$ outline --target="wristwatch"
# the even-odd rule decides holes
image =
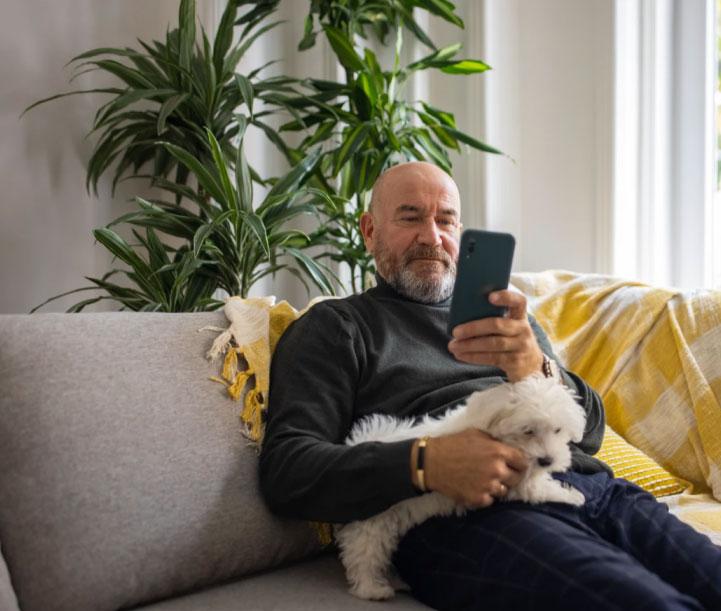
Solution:
[[[546,378],[552,378],[556,379],[559,383],[563,384],[563,381],[560,370],[556,362],[544,353],[543,356],[542,372]]]

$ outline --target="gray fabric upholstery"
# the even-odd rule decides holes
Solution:
[[[1,553],[2,546],[0,544],[0,611],[19,611],[16,598],[10,579],[7,568]]]
[[[383,602],[361,600],[349,594],[340,562],[335,555],[325,555],[319,558],[246,578],[241,581],[228,584],[179,598],[143,607],[135,611],[317,611],[321,610],[344,611],[417,611],[429,608],[404,593],[398,593],[393,599]]]
[[[187,592],[319,551],[314,534],[306,523],[279,520],[269,514],[257,491],[255,454],[239,433],[239,404],[230,401],[223,386],[207,379],[219,373],[219,364],[210,364],[203,357],[217,333],[197,331],[205,325],[225,326],[224,314],[171,314],[106,313],[0,316],[0,540],[21,611],[110,611]]]

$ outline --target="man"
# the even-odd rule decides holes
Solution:
[[[507,290],[493,293],[491,302],[508,308],[508,316],[474,321],[456,327],[450,339],[446,330],[460,236],[460,198],[454,181],[440,169],[422,161],[391,167],[375,184],[370,211],[360,218],[365,244],[376,260],[378,285],[361,295],[319,303],[288,329],[279,342],[272,364],[267,429],[260,462],[261,486],[271,508],[279,514],[316,521],[345,522],[367,518],[403,500],[433,489],[473,508],[465,517],[433,518],[407,533],[394,556],[394,565],[416,598],[438,609],[633,609],[721,609],[721,549],[674,518],[654,498],[623,480],[613,480],[607,467],[592,456],[602,442],[605,417],[600,398],[581,378],[561,370],[559,380],[574,390],[587,415],[586,436],[573,450],[572,472],[558,475],[586,495],[584,507],[552,503],[533,506],[518,502],[497,503],[517,482],[527,465],[523,453],[474,430],[428,440],[424,452],[424,483],[416,478],[419,440],[346,446],[343,442],[356,419],[375,412],[407,417],[441,413],[477,390],[544,370],[544,358],[554,358],[547,337],[526,310],[525,296]]]

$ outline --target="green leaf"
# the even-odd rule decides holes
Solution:
[[[249,114],[252,120],[253,114],[254,89],[250,80],[246,77],[237,73],[235,76],[236,82],[242,98],[248,109]]]
[[[20,116],[21,119],[27,112],[40,105],[57,99],[75,95],[90,93],[105,93],[118,95],[122,94],[126,90],[114,88],[101,88],[103,89],[80,90],[61,94],[57,94],[47,98],[42,99],[25,108]]]
[[[106,107],[104,111],[96,120],[92,130],[96,130],[104,126],[109,121],[113,114],[131,104],[144,100],[158,102],[162,99],[172,95],[177,91],[170,89],[136,89],[119,96],[109,104]]]
[[[438,66],[442,72],[450,74],[471,74],[483,72],[489,70],[490,66],[479,60],[471,60],[468,59],[455,62],[450,62],[444,66]]]
[[[200,226],[193,237],[193,253],[196,258],[198,257],[205,241],[209,235],[210,235],[215,231],[217,227],[228,220],[233,212],[228,210],[217,216],[211,223],[207,223]]]
[[[268,241],[268,235],[262,219],[256,214],[251,212],[241,211],[241,218],[242,222],[250,226],[250,227],[256,236],[267,258],[271,257],[270,247]]]
[[[129,87],[137,89],[154,89],[154,84],[147,77],[146,75],[139,71],[131,68],[119,62],[112,60],[102,60],[90,63],[114,75],[127,84]]]
[[[448,172],[451,172],[451,165],[445,152],[431,137],[427,130],[418,128],[413,130],[413,134],[416,141],[423,148],[434,163]]]
[[[373,106],[377,103],[378,97],[378,91],[374,79],[366,72],[360,72],[356,79],[356,82],[362,89]]]
[[[457,140],[482,151],[495,154],[503,154],[502,151],[488,145],[479,140],[468,135],[456,129],[448,127],[442,126],[440,127],[450,135]]]
[[[268,199],[289,193],[294,193],[305,182],[309,175],[313,172],[321,154],[321,149],[317,150],[308,155],[275,183],[269,192],[266,199]]]
[[[429,55],[422,58],[408,65],[408,70],[412,72],[419,69],[423,69],[440,63],[445,62],[458,53],[462,46],[461,42],[457,42],[446,46]]]
[[[251,211],[253,206],[253,188],[249,165],[243,151],[242,140],[238,147],[237,157],[235,169],[236,175],[236,184],[238,192],[239,205],[241,210],[247,211]],[[245,126],[242,127],[244,132]]]
[[[421,8],[424,8],[430,12],[461,28],[464,28],[464,24],[460,17],[457,16],[454,11],[455,7],[452,3],[445,0],[414,0],[414,3]]]
[[[139,285],[151,295],[156,295],[162,292],[162,288],[156,283],[151,281],[152,271],[146,262],[139,256],[132,249],[118,234],[111,230],[106,228],[96,228],[93,232],[94,237],[115,256],[122,261],[129,265],[137,272]]]
[[[166,100],[162,105],[158,113],[157,130],[158,135],[162,134],[165,130],[165,124],[169,116],[175,111],[177,107],[185,101],[191,95],[188,93],[182,93]]]
[[[288,254],[291,255],[317,286],[327,295],[335,295],[334,288],[317,262],[312,259],[296,248],[288,247],[284,247],[284,251]]]
[[[354,128],[344,138],[342,146],[338,149],[333,171],[333,176],[337,176],[341,168],[356,151],[365,143],[371,127],[370,123],[361,123]]]
[[[213,61],[216,72],[222,79],[225,57],[232,45],[234,28],[237,11],[237,4],[231,1],[226,3],[215,37],[213,48]]]
[[[202,163],[195,158],[191,153],[180,147],[168,142],[159,142],[169,150],[171,154],[188,168],[196,177],[199,183],[215,200],[219,202],[224,200],[224,194],[223,190],[213,176],[211,172],[204,167]]]
[[[207,136],[211,146],[212,153],[225,195],[226,200],[228,207],[237,213],[239,206],[236,192],[229,178],[227,166],[224,159],[216,138],[210,130],[206,128]]]
[[[424,102],[422,102],[423,107],[427,113],[437,119],[441,124],[454,128],[456,127],[455,123],[455,119],[453,114],[433,107],[429,105]]]
[[[344,67],[354,72],[361,71],[365,68],[363,61],[356,52],[351,42],[341,30],[328,25],[323,25],[326,36],[333,50]]]
[[[181,0],[179,11],[179,25],[180,47],[179,52],[180,66],[189,72],[191,69],[191,64],[192,54],[195,43],[195,0]]]

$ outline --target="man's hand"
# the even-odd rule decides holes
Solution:
[[[494,366],[504,370],[510,381],[518,381],[532,373],[541,371],[543,363],[543,354],[537,342],[526,313],[526,299],[524,295],[506,290],[492,292],[489,298],[492,304],[508,307],[507,317],[495,317],[480,319],[459,325],[453,329],[453,338],[448,347],[452,354],[459,360],[475,364]]]
[[[461,433],[429,439],[425,449],[424,466],[426,487],[470,507],[481,508],[491,505],[496,498],[504,496],[508,489],[519,483],[528,464],[526,457],[521,451],[504,444],[476,429],[470,429]]]

